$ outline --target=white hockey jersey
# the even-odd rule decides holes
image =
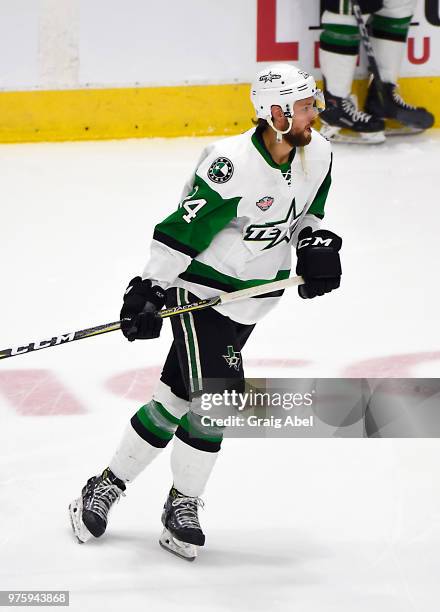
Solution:
[[[307,225],[317,229],[324,214],[324,207],[331,182],[332,153],[330,143],[313,129],[311,143],[303,148],[293,149],[288,162],[281,165],[275,163],[266,148],[259,128],[254,128],[244,133],[214,142],[204,149],[195,171],[186,185],[178,209],[155,227],[151,249],[151,256],[143,272],[143,278],[150,278],[165,289],[172,286],[185,288],[201,299],[289,277],[291,266],[292,247],[296,246],[298,232]],[[251,324],[257,321],[275,306],[282,292],[275,292],[217,307],[222,314],[240,323]]]

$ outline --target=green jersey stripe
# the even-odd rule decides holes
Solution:
[[[221,284],[222,290],[230,292],[236,290],[245,289],[256,286],[275,281],[289,278],[290,270],[280,270],[273,279],[260,279],[242,280],[222,273],[208,265],[194,259],[185,272],[179,276],[184,280],[189,280],[189,275],[194,275],[206,279],[207,283],[211,280]],[[218,284],[214,288],[221,288]],[[206,284],[202,282],[201,284]]]
[[[324,210],[326,201],[331,184],[332,180],[331,178],[331,174],[333,158],[333,153],[331,157],[329,169],[325,178],[318,190],[318,191],[312,203],[307,212],[308,214],[312,214],[322,219],[324,216]]]
[[[172,237],[156,229],[155,230],[153,235],[153,239],[166,245],[174,250],[184,254],[192,258],[196,257],[200,253],[190,246],[186,245]]]
[[[178,277],[190,283],[192,283],[218,290],[219,292],[223,292],[228,293],[235,291],[236,289],[230,285],[226,285],[218,281],[194,274],[188,273],[183,273]],[[251,300],[268,298],[269,297],[280,297],[284,294],[284,290],[279,290],[277,291],[273,291],[269,293],[264,294],[250,297]]]
[[[269,165],[274,168],[279,170],[283,173],[287,173],[291,169],[291,164],[295,156],[296,152],[296,148],[293,148],[289,155],[289,160],[282,164],[277,164],[273,159],[266,147],[262,135],[262,131],[257,127],[252,135],[251,140],[255,147]]]
[[[237,214],[237,208],[242,196],[228,199],[224,199],[200,177],[196,175],[191,193],[181,202],[178,209],[156,226],[154,234],[162,242],[193,257],[207,248],[216,234],[222,230]]]

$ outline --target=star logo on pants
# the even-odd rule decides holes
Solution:
[[[227,348],[227,355],[222,355],[230,368],[234,368],[238,371],[240,367],[241,361],[241,353],[239,352],[234,351],[234,349],[232,345],[228,345]]]

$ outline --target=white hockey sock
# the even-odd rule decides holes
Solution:
[[[406,48],[406,43],[371,37],[371,40],[382,81],[393,83],[397,83],[404,52]]]
[[[209,452],[196,449],[183,442],[178,438],[174,436],[171,458],[171,465],[173,477],[174,487],[181,493],[188,496],[195,497],[202,495],[217,458],[218,452]]]
[[[119,446],[110,462],[109,467],[114,474],[120,479],[126,482],[134,480],[154,459],[163,449],[155,447],[150,444],[141,438],[133,428],[130,423],[126,429]]]
[[[325,78],[327,90],[334,95],[340,97],[345,98],[349,96],[351,89],[356,67],[357,55],[347,55],[335,53],[320,49],[320,63],[322,72]]]

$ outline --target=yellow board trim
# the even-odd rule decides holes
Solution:
[[[92,89],[6,92],[0,92],[0,142],[7,143],[51,141],[116,139],[147,137],[164,137],[229,135],[243,132],[252,126],[253,109],[249,99],[250,84],[233,84],[229,85],[198,85],[175,87]],[[440,127],[440,77],[401,78],[401,89],[403,97],[411,103],[426,107],[436,115],[435,127]],[[353,88],[362,102],[366,91],[366,81],[356,81]]]

